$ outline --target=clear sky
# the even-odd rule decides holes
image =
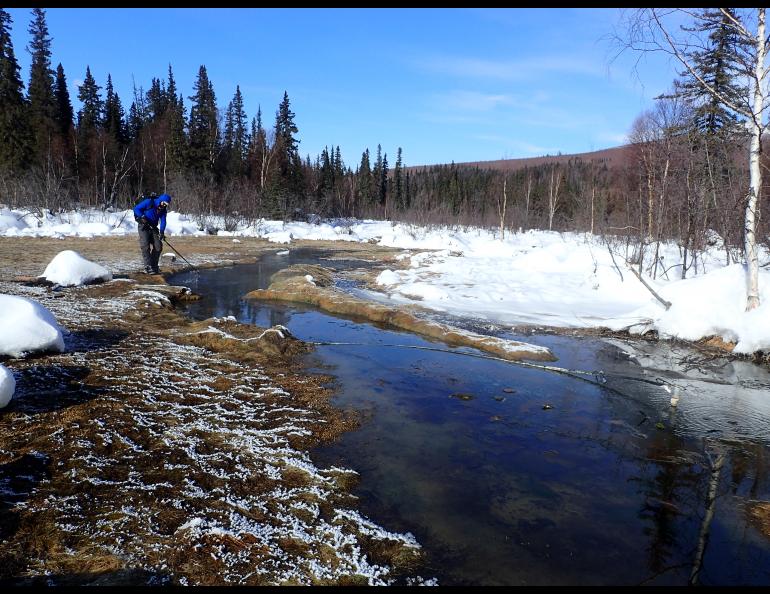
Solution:
[[[288,92],[299,133],[301,155],[315,157],[326,146],[339,145],[344,161],[355,169],[365,147],[373,153],[379,143],[393,166],[397,148],[402,146],[405,165],[473,161],[592,151],[622,144],[635,117],[654,103],[652,98],[669,88],[675,75],[674,65],[657,56],[624,55],[613,61],[616,51],[608,39],[620,24],[621,11],[612,9],[46,9],[52,44],[52,68],[62,62],[76,112],[79,107],[76,85],[82,83],[87,64],[102,89],[109,74],[127,112],[131,102],[133,84],[148,89],[153,76],[165,79],[170,63],[188,110],[199,65],[205,64],[221,110],[232,98],[239,83],[250,121],[261,103],[264,123],[271,127],[284,90]],[[12,40],[26,86],[29,76],[30,8],[12,8]]]

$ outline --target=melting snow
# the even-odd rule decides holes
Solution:
[[[11,371],[4,366],[0,364],[0,408],[4,408],[10,401],[14,393],[16,384],[14,377]]]
[[[0,295],[0,327],[2,331],[0,335],[0,354],[18,358],[29,353],[41,351],[64,351],[64,343],[61,329],[56,319],[51,312],[37,302],[27,298],[8,295]]]
[[[56,255],[43,272],[42,277],[51,282],[63,286],[76,286],[101,281],[112,281],[112,273],[104,267],[84,258],[77,252],[70,250],[65,250]]]

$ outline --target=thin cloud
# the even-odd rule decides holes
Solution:
[[[576,57],[550,56],[541,56],[533,58],[503,61],[453,56],[446,55],[429,57],[415,62],[416,67],[426,71],[460,77],[470,77],[503,80],[528,80],[539,76],[557,74],[575,74],[594,77],[601,77],[605,75],[603,68],[593,60]]]
[[[510,95],[484,93],[476,91],[459,90],[435,96],[435,106],[443,110],[458,111],[485,112],[493,110],[501,106],[510,105],[514,104],[514,100]]]

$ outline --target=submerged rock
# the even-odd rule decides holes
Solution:
[[[461,400],[465,401],[469,401],[474,399],[475,398],[472,394],[466,393],[454,393],[450,395],[450,397]]]

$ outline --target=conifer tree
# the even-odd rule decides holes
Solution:
[[[170,168],[174,171],[181,171],[185,165],[188,147],[185,131],[185,123],[186,119],[184,102],[181,93],[177,96],[177,89],[171,65],[169,65],[168,72],[168,79],[167,92],[169,99],[169,107],[167,112],[169,133],[168,143],[169,163]]]
[[[295,114],[291,111],[288,94],[285,90],[283,99],[276,114],[275,133],[277,167],[282,187],[290,193],[296,195],[301,192],[301,162],[298,152],[299,141],[294,136],[299,131],[294,121]]]
[[[406,208],[405,200],[404,198],[402,170],[403,167],[402,162],[402,149],[400,146],[397,151],[397,158],[394,173],[393,185],[395,194],[395,202],[398,209],[405,210]]]
[[[33,18],[28,30],[32,37],[28,50],[31,55],[30,80],[28,89],[29,119],[33,142],[34,161],[41,164],[51,153],[54,133],[56,129],[55,114],[54,81],[51,65],[51,41],[45,19],[45,11],[40,8],[33,8]]]
[[[104,107],[104,116],[103,127],[109,138],[119,146],[125,144],[127,140],[127,136],[125,122],[125,114],[119,96],[115,93],[110,75],[108,74],[106,89],[106,97]]]
[[[263,129],[261,106],[259,104],[256,118],[252,122],[252,132],[250,138],[249,165],[250,175],[252,179],[256,181],[260,191],[264,190],[267,182],[269,159],[266,130]]]
[[[378,196],[379,204],[383,207],[387,205],[388,181],[388,171],[387,152],[383,157],[380,172],[380,178],[378,182],[379,191]]]
[[[335,153],[334,166],[333,170],[334,170],[335,183],[341,183],[345,173],[344,170],[344,163],[342,159],[339,145],[336,146]]]
[[[164,83],[158,78],[153,77],[150,88],[147,93],[147,107],[151,121],[161,121],[169,106],[170,98]]]
[[[82,85],[78,87],[78,98],[81,102],[82,106],[78,113],[78,129],[79,135],[84,136],[94,133],[99,130],[102,120],[103,106],[103,102],[99,93],[100,89],[90,71],[90,67],[87,66],[86,76]]]
[[[99,93],[100,89],[90,71],[90,67],[87,66],[86,76],[82,85],[78,87],[78,98],[81,102],[82,106],[78,112],[77,141],[78,148],[76,162],[76,173],[78,177],[83,179],[90,174],[94,165],[97,161],[95,141],[101,129],[103,108],[103,102]]]
[[[679,86],[680,94],[692,101],[695,107],[694,120],[697,129],[706,134],[713,136],[720,131],[726,132],[734,129],[738,121],[736,114],[717,98],[723,97],[733,104],[739,105],[748,94],[744,79],[740,76],[738,53],[746,43],[739,35],[734,25],[736,17],[734,8],[716,9],[701,9],[700,25],[694,30],[709,33],[706,47],[692,53],[692,66],[694,74],[688,71],[682,73],[683,81]],[[707,84],[713,91],[707,90],[703,83]]]
[[[367,148],[362,154],[361,162],[358,170],[357,185],[358,200],[361,205],[369,205],[372,200],[372,174],[370,166],[370,160],[369,149]]]
[[[0,168],[15,172],[19,171],[28,166],[31,152],[31,140],[29,132],[25,99],[23,95],[23,84],[19,75],[20,68],[15,55],[10,33],[12,18],[6,10],[0,8]]]
[[[224,144],[227,155],[227,171],[238,178],[245,173],[245,162],[247,157],[248,145],[247,117],[244,109],[243,98],[238,85],[233,100],[229,103],[226,115],[224,139]]]
[[[380,199],[381,183],[383,163],[381,145],[378,143],[375,164],[372,171],[373,185],[371,198],[373,202],[379,203]]]
[[[194,88],[195,94],[189,98],[192,102],[188,127],[189,131],[189,164],[192,169],[199,172],[206,172],[212,177],[215,173],[215,165],[220,149],[219,129],[218,125],[216,99],[213,87],[208,77],[206,67],[201,64]]]
[[[60,62],[57,67],[54,91],[55,107],[54,118],[59,134],[64,137],[69,137],[71,131],[74,125],[74,113],[70,98],[65,73]]]

